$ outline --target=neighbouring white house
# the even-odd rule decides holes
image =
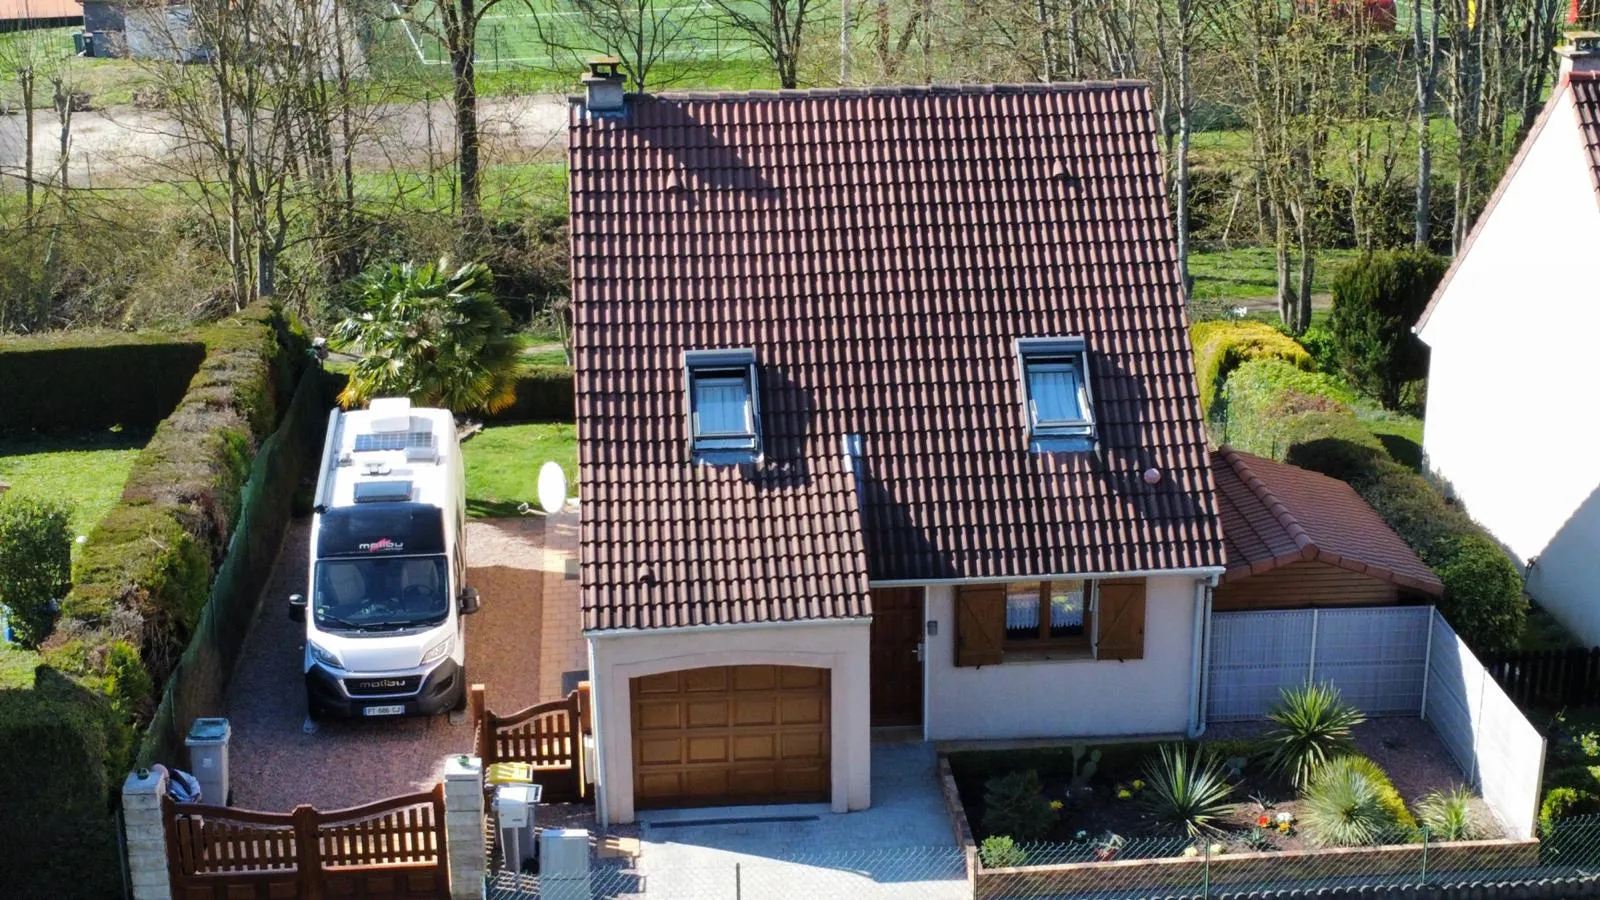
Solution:
[[[1529,594],[1588,644],[1600,644],[1600,414],[1600,370],[1595,364],[1600,305],[1591,267],[1600,244],[1600,37],[1579,34],[1562,52],[1561,73],[1554,92],[1417,325],[1416,332],[1431,349],[1424,445],[1426,466],[1473,517],[1487,527],[1525,569]]]
[[[891,725],[930,740],[1194,734],[1201,727],[1202,633],[1225,561],[1217,495],[1202,423],[1150,90],[1138,83],[888,88],[627,96],[612,63],[597,62],[570,114],[571,237],[581,509],[580,590],[593,700],[600,816],[624,823],[644,808],[821,800],[840,813],[869,806],[871,729]]]

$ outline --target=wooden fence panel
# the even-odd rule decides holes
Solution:
[[[1516,651],[1486,655],[1484,665],[1496,681],[1519,706],[1540,706],[1551,707],[1593,705],[1600,704],[1600,648],[1574,648],[1570,649],[1535,651]]]
[[[326,897],[349,897],[358,900],[445,900],[449,895],[448,857],[444,831],[444,785],[438,784],[429,792],[398,797],[350,809],[322,812],[304,804],[290,813],[273,813],[163,801],[169,848],[169,870],[177,900],[316,900]]]
[[[566,698],[532,706],[507,716],[499,716],[485,708],[481,685],[473,685],[469,698],[475,731],[475,739],[485,766],[498,762],[518,762],[530,764],[534,770],[534,780],[542,786],[542,797],[545,802],[569,802],[586,799],[586,779],[582,770],[583,709],[580,700],[586,686],[569,693]]]

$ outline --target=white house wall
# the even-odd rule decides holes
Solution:
[[[1428,466],[1521,563],[1539,557],[1528,587],[1537,599],[1590,643],[1600,643],[1600,607],[1590,586],[1600,583],[1600,513],[1572,518],[1600,483],[1600,422],[1591,393],[1600,381],[1595,368],[1594,335],[1600,331],[1600,307],[1590,273],[1600,240],[1600,214],[1570,96],[1565,93],[1474,241],[1420,335],[1431,349],[1424,447]]]
[[[938,622],[938,636],[927,638],[927,737],[937,740],[1079,737],[1181,733],[1187,729],[1191,703],[1196,581],[1190,577],[1149,578],[1147,590],[1144,659],[1125,661],[1084,660],[1004,663],[990,666],[959,668],[954,665],[955,639],[954,588],[946,585],[926,588],[927,618]]]
[[[651,631],[593,636],[590,640],[591,684],[601,780],[599,796],[611,823],[634,821],[630,679],[665,672],[697,668],[742,665],[776,665],[830,669],[831,803],[834,812],[864,809],[870,804],[870,761],[869,620],[861,619],[818,624],[780,624],[768,626]]]

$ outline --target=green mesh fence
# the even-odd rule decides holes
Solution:
[[[260,598],[279,548],[301,478],[315,464],[321,445],[327,409],[320,370],[310,369],[303,375],[281,425],[259,448],[242,494],[241,510],[225,559],[214,580],[211,595],[188,646],[168,681],[139,753],[139,763],[182,764],[186,729],[195,717],[222,715],[226,688],[245,641]]]

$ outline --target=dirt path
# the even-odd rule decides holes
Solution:
[[[121,106],[74,114],[69,159],[69,183],[82,187],[131,186],[194,176],[196,151],[175,121],[164,111]],[[431,161],[443,166],[453,159],[453,116],[448,102],[391,104],[374,108],[358,128],[356,163],[363,170],[424,167]],[[555,157],[563,151],[568,117],[567,99],[561,95],[528,95],[479,99],[480,132],[486,164]],[[21,114],[0,116],[0,178],[18,178],[25,164],[25,120]],[[37,111],[33,141],[37,173],[53,172],[59,158],[59,130],[52,110]]]
[[[429,787],[441,777],[444,757],[471,749],[472,739],[467,724],[452,725],[445,716],[377,721],[323,722],[315,734],[304,734],[305,700],[300,666],[304,643],[303,626],[288,619],[285,597],[305,590],[309,519],[292,523],[228,693],[227,708],[233,731],[229,757],[235,806],[280,812],[308,802],[322,809],[343,808]],[[544,520],[530,516],[524,519],[477,521],[468,524],[469,580],[484,598],[481,612],[468,620],[468,670],[471,681],[486,683],[491,709],[511,711],[533,704],[539,695],[537,641],[542,617]]]

